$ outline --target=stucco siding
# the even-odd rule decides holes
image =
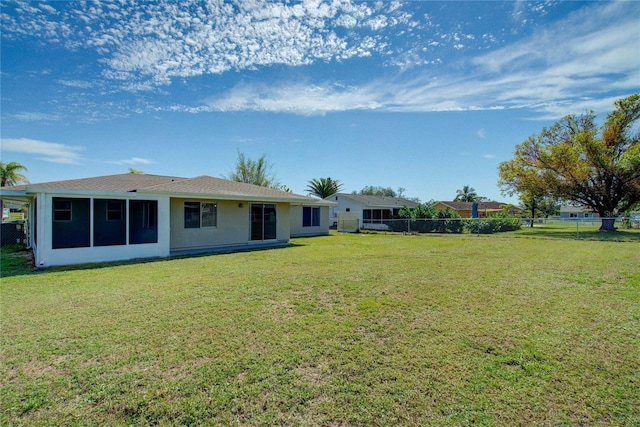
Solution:
[[[251,202],[243,201],[225,201],[171,198],[170,207],[170,251],[177,251],[194,250],[211,248],[234,247],[245,245],[250,245],[257,242],[251,241],[250,230],[250,210]],[[217,203],[217,223],[216,227],[190,228],[185,228],[184,223],[184,202]],[[288,242],[290,234],[288,221],[289,219],[289,205],[285,203],[280,203],[275,205],[277,210],[277,221],[276,242]],[[259,242],[271,242],[272,240]]]
[[[361,204],[354,201],[348,198],[338,195],[330,199],[331,200],[339,203],[339,206],[333,207],[331,209],[330,219],[332,222],[337,221],[338,214],[348,212],[357,215],[358,217],[359,224],[362,224],[363,219],[362,216],[363,215],[362,211],[363,207]]]
[[[329,206],[308,206],[306,207],[317,208],[320,210],[320,222],[319,226],[303,226],[303,210],[304,206],[292,206],[290,211],[291,221],[291,237],[314,236],[321,235],[325,235],[329,233]]]

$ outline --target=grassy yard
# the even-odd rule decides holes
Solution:
[[[1,285],[1,343],[0,425],[103,425],[146,424],[171,425],[207,424],[212,425],[610,425],[637,426],[640,422],[640,248],[635,238],[623,242],[534,237],[528,230],[493,236],[409,236],[385,234],[336,235],[294,240],[292,246],[281,249],[24,273],[4,276]]]

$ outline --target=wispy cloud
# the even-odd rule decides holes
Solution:
[[[80,164],[83,159],[81,154],[85,149],[85,147],[79,146],[72,146],[63,144],[23,138],[16,139],[8,138],[2,138],[0,143],[2,151],[25,153],[35,155],[37,159],[49,162],[63,164]]]
[[[61,120],[62,118],[61,114],[56,114],[36,112],[21,112],[17,113],[8,115],[8,117],[21,121],[32,122],[52,122]]]
[[[197,76],[278,64],[292,66],[306,65],[318,61],[342,60],[385,52],[390,42],[385,32],[394,27],[412,25],[410,13],[401,10],[399,2],[353,2],[346,0],[323,2],[312,0],[290,3],[244,0],[236,2],[201,2],[197,1],[132,3],[125,6],[111,3],[84,3],[58,4],[56,10],[48,5],[23,2],[12,3],[13,13],[3,16],[4,33],[7,37],[38,36],[50,43],[62,43],[72,49],[82,46],[97,51],[105,67],[104,74],[107,78],[122,81],[131,89],[170,84],[172,78]]]
[[[132,158],[113,161],[111,161],[107,162],[107,163],[119,165],[147,165],[155,163],[151,160],[143,158],[136,157],[132,157]]]
[[[384,71],[347,85],[323,76],[321,82],[310,77],[255,84],[243,82],[221,93],[204,94],[199,103],[163,105],[159,97],[141,107],[139,98],[121,108],[133,111],[142,108],[191,112],[260,111],[310,115],[352,110],[373,110],[407,112],[456,111],[528,108],[545,118],[583,111],[584,107],[610,109],[612,100],[637,90],[639,81],[640,13],[635,2],[593,2],[554,24],[535,26],[530,23],[548,14],[554,3],[515,2],[507,7],[514,33],[527,26],[531,35],[493,49],[505,41],[485,27],[475,35],[458,23],[442,22],[440,14],[412,14],[414,9],[400,2],[353,2],[348,0],[284,2],[243,1],[229,2],[204,2],[187,0],[179,2],[135,2],[131,4],[63,2],[47,3],[19,1],[6,4],[12,13],[3,13],[3,38],[38,37],[44,43],[59,44],[70,50],[84,49],[95,53],[103,81],[95,81],[85,76],[58,80],[59,85],[79,92],[72,102],[60,102],[56,105],[83,105],[86,122],[128,113],[117,108],[105,108],[102,101],[91,104],[88,88],[97,87],[100,94],[155,92],[198,76],[218,76],[230,71],[247,70],[259,71],[270,66],[298,67],[318,63],[346,64],[353,59],[377,56]],[[37,119],[37,113],[12,116],[22,120]]]
[[[330,112],[350,110],[375,109],[382,107],[381,101],[375,98],[380,95],[376,92],[372,92],[367,88],[351,87],[347,88],[331,83],[303,84],[274,86],[256,85],[241,85],[234,88],[219,98],[212,98],[206,101],[202,109],[206,111],[242,111],[247,110],[271,112],[287,112],[306,115],[323,114]]]
[[[588,109],[599,111],[610,110],[614,100],[637,90],[640,73],[637,51],[640,45],[640,30],[637,25],[639,13],[630,11],[630,4],[604,4],[596,11],[579,12],[543,31],[493,52],[469,57],[468,61],[474,67],[463,75],[452,72],[446,76],[424,71],[412,79],[403,74],[381,80],[375,80],[356,86],[345,86],[330,82],[306,84],[286,82],[279,85],[241,84],[221,95],[206,99],[200,107],[185,107],[193,111],[239,111],[243,110],[319,114],[350,110],[375,110],[408,112],[491,110],[526,108],[539,113],[539,118],[555,118],[570,113],[580,113]],[[600,20],[602,14],[607,15],[613,23],[604,27]]]

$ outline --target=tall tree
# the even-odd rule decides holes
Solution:
[[[334,180],[329,177],[327,178],[311,179],[308,184],[307,189],[308,193],[319,198],[323,199],[337,193],[341,190],[343,185],[338,180]]]
[[[635,124],[640,116],[640,93],[615,101],[615,109],[608,114],[602,128],[598,129],[595,115],[592,111],[581,116],[568,115],[549,128],[543,128],[540,134],[531,136],[525,141],[515,147],[514,159],[499,164],[499,182],[504,192],[511,194],[517,193],[532,196],[550,195],[564,201],[593,210],[602,217],[601,231],[615,231],[614,219],[640,201],[640,132]]]
[[[367,186],[358,192],[353,191],[353,194],[365,195],[376,196],[397,197],[397,193],[390,187],[371,186]]]
[[[3,162],[0,162],[0,187],[11,186],[21,183],[27,183],[29,182],[25,175],[22,174],[21,171],[28,171],[28,169],[23,165],[17,162],[11,162],[7,163]],[[0,198],[0,222],[4,212],[4,203]]]
[[[462,189],[457,190],[456,196],[453,201],[468,202],[472,202],[477,200],[478,196],[475,189],[468,185],[464,185]]]
[[[276,176],[272,171],[272,165],[266,160],[266,156],[262,155],[258,160],[253,160],[245,157],[244,153],[238,152],[238,156],[234,171],[223,177],[229,180],[256,185],[264,187],[275,188],[281,188],[281,184],[277,180]]]
[[[27,183],[29,182],[26,176],[22,175],[19,171],[28,171],[28,169],[23,165],[17,162],[11,162],[7,163],[3,162],[0,162],[0,186],[4,187],[16,185],[20,183]]]

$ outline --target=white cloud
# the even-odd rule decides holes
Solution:
[[[86,89],[92,87],[92,83],[87,81],[77,80],[58,80],[57,82],[62,85],[75,88]]]
[[[531,35],[493,51],[469,50],[479,42],[483,49],[499,41],[486,27],[474,35],[461,26],[447,29],[438,14],[415,18],[398,2],[352,2],[347,0],[284,2],[243,1],[233,2],[205,2],[193,1],[121,4],[105,3],[78,3],[71,7],[36,7],[28,1],[11,4],[16,14],[3,14],[3,37],[13,38],[32,34],[51,43],[61,43],[72,49],[91,48],[99,55],[104,77],[118,81],[117,89],[86,78],[58,79],[58,83],[70,88],[87,89],[91,83],[110,95],[121,90],[134,92],[155,91],[178,78],[184,79],[236,70],[256,70],[270,65],[298,66],[321,62],[343,62],[356,57],[384,56],[383,64],[395,66],[400,72],[344,87],[326,80],[309,83],[310,78],[264,84],[241,83],[220,95],[204,96],[201,105],[160,106],[155,109],[197,112],[218,111],[269,111],[308,115],[350,110],[372,110],[424,112],[529,108],[548,118],[587,108],[610,110],[613,99],[637,91],[640,78],[638,10],[634,2],[588,3],[561,21],[533,26]],[[513,4],[513,22],[536,21],[554,5],[518,1]],[[98,102],[87,108],[103,120],[105,112],[119,111]],[[23,120],[41,120],[36,113],[11,116]],[[449,64],[446,50],[454,53],[459,62]]]
[[[328,83],[322,84],[283,83],[268,87],[261,85],[239,85],[221,96],[208,99],[200,111],[237,111],[244,110],[286,112],[301,114],[320,114],[337,111],[372,109],[407,112],[485,110],[526,108],[538,112],[541,118],[557,118],[570,113],[581,113],[592,108],[597,112],[610,111],[615,99],[637,91],[640,78],[640,61],[637,52],[640,47],[640,32],[637,12],[630,13],[630,6],[625,4],[604,4],[596,10],[581,11],[527,38],[495,51],[469,58],[474,67],[463,74],[458,71],[438,77],[435,73],[421,73],[412,79],[403,74],[391,79],[373,80],[358,86],[344,87]],[[602,13],[608,17],[610,24],[604,26],[601,20]]]
[[[112,164],[121,165],[145,165],[151,164],[155,163],[151,160],[143,158],[136,157],[132,157],[132,158],[108,162],[108,163]]]
[[[329,112],[351,110],[370,110],[382,107],[381,101],[376,98],[379,94],[366,88],[351,87],[345,88],[339,85],[327,84],[314,84],[310,85],[300,84],[283,84],[279,86],[249,85],[241,85],[234,88],[221,97],[208,100],[202,110],[207,111],[242,111],[246,110],[276,112],[287,112],[306,115],[323,114]]]
[[[17,113],[9,115],[11,118],[22,121],[33,122],[38,122],[57,121],[63,118],[58,114],[54,114],[34,112],[24,112],[20,113]]]
[[[35,155],[37,159],[49,162],[64,164],[78,164],[84,159],[80,153],[86,148],[81,146],[73,146],[57,143],[48,142],[24,138],[15,139],[9,138],[1,138],[1,151],[25,153]]]
[[[187,0],[179,2],[146,2],[117,5],[108,3],[76,4],[72,7],[55,9],[47,4],[46,13],[27,2],[17,2],[12,14],[3,15],[4,34],[10,38],[25,35],[39,37],[49,43],[63,43],[69,48],[85,47],[94,49],[100,55],[106,78],[124,81],[129,89],[170,84],[172,78],[197,76],[278,64],[290,66],[306,65],[318,61],[344,60],[349,58],[370,56],[375,52],[385,52],[389,42],[387,29],[398,26],[415,26],[410,14],[401,10],[399,2],[353,2],[349,0],[335,0],[331,2],[308,0],[293,3],[246,0],[235,2],[205,2]],[[82,82],[70,80],[68,84],[77,84]],[[352,29],[345,34],[344,27]]]

